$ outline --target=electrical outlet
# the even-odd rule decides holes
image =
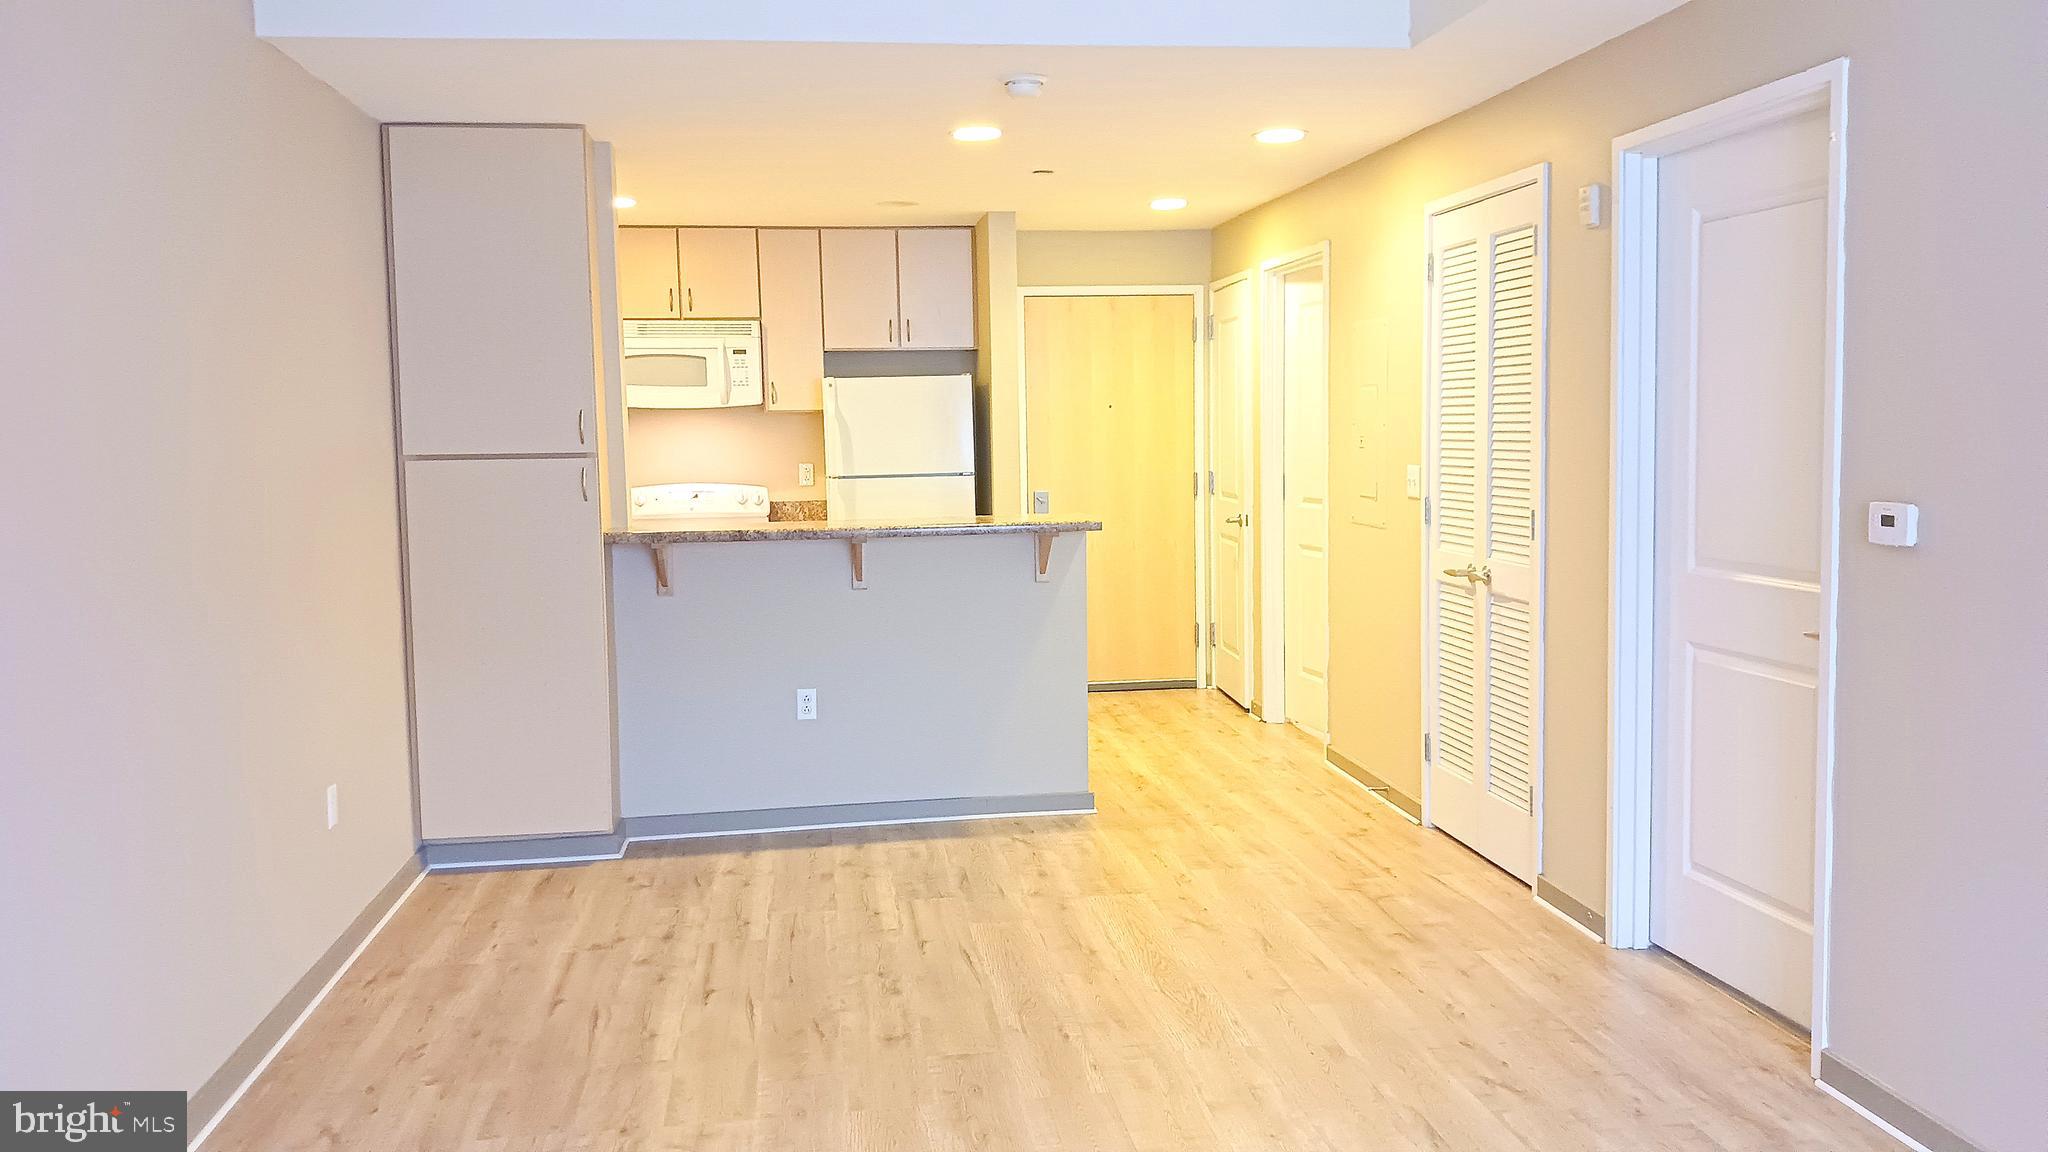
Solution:
[[[326,827],[331,830],[337,826],[339,817],[338,806],[338,784],[331,784],[327,786],[325,797],[326,803]]]
[[[810,721],[818,718],[818,694],[816,688],[799,688],[796,695],[797,706],[796,711],[797,719],[801,721]]]
[[[798,481],[800,486],[814,486],[814,465],[810,462],[803,462],[798,464]]]

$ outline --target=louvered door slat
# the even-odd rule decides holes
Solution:
[[[1488,391],[1488,456],[1487,529],[1488,553],[1496,560],[1529,565],[1534,560],[1533,510],[1535,506],[1537,329],[1535,228],[1523,227],[1491,238]]]
[[[1533,618],[1527,605],[1511,602],[1494,602],[1488,611],[1486,710],[1487,792],[1526,812],[1530,811],[1534,761],[1532,732],[1534,720]]]
[[[1480,245],[1474,240],[1447,247],[1441,255],[1438,276],[1438,388],[1437,537],[1440,548],[1475,556],[1478,548],[1478,474],[1481,421],[1481,378],[1480,347],[1483,284]]]

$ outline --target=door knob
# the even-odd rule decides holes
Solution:
[[[1226,519],[1226,523],[1234,524],[1241,527],[1248,526],[1250,518],[1248,513],[1242,513]]]
[[[1462,568],[1450,569],[1442,569],[1444,576],[1461,577],[1473,584],[1485,583],[1490,585],[1491,581],[1490,568],[1468,564]]]

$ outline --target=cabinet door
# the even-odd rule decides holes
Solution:
[[[964,228],[920,228],[899,230],[897,238],[901,329],[899,345],[908,348],[935,349],[975,348],[972,231]]]
[[[506,460],[411,460],[405,464],[407,564],[421,831],[425,839],[522,836],[609,831],[614,818],[605,579],[594,464],[584,458]]]
[[[406,455],[583,453],[590,450],[597,385],[594,337],[593,269],[584,134],[580,128],[396,126],[387,130],[387,170],[402,450]]]
[[[760,306],[755,229],[746,228],[684,228],[677,229],[683,303],[682,316],[693,318],[751,318],[760,316]]]
[[[623,319],[680,318],[683,298],[680,285],[676,229],[668,228],[624,227],[616,231],[619,307]]]
[[[819,235],[816,229],[764,229],[759,232],[762,334],[769,409],[783,411],[816,411],[822,409],[823,350],[821,277]]]
[[[890,349],[900,346],[898,335],[897,232],[891,229],[828,229],[821,231],[821,250],[824,340],[826,350]]]

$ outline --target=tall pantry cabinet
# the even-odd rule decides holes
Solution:
[[[392,125],[384,129],[414,745],[421,837],[433,841],[609,833],[615,824],[607,611],[597,463],[599,387],[591,189],[586,134],[578,127]]]

